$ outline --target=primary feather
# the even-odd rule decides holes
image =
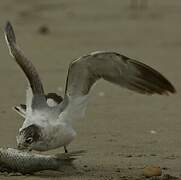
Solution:
[[[82,57],[76,60],[71,63],[69,68],[66,87],[66,94],[73,97],[76,96],[80,96],[88,94],[92,86],[95,82],[101,78],[110,82],[137,92],[144,94],[162,94],[175,93],[175,89],[171,83],[162,75],[157,71],[150,67],[136,60],[132,59],[120,54],[113,52],[96,52]]]
[[[26,58],[23,53],[20,49],[16,43],[16,40],[14,31],[11,24],[8,21],[5,28],[5,35],[6,39],[9,49],[10,53],[15,59],[18,64],[24,72],[30,84],[31,88],[33,92],[33,94],[44,94],[44,91],[42,83],[40,78],[36,70],[36,69],[31,62],[31,61]]]

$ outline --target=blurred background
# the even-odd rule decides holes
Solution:
[[[33,64],[37,67],[47,92],[56,92],[63,95],[68,65],[72,60],[90,52],[101,50],[115,51],[145,63],[156,69],[166,76],[175,86],[178,93],[167,97],[154,96],[148,97],[141,95],[116,87],[105,82],[99,82],[92,92],[92,97],[85,121],[77,124],[78,136],[76,140],[70,145],[70,149],[87,149],[89,154],[80,163],[84,168],[84,164],[92,168],[88,173],[91,179],[97,178],[102,179],[101,175],[110,176],[117,178],[123,175],[115,171],[116,168],[121,168],[122,173],[131,177],[139,172],[138,169],[150,164],[155,164],[167,168],[166,174],[169,172],[175,175],[180,175],[181,123],[180,118],[181,96],[180,98],[181,85],[181,32],[181,0],[101,0],[97,1],[83,0],[0,0],[0,7],[0,100],[0,146],[16,146],[16,135],[23,121],[18,115],[11,110],[12,106],[25,102],[25,95],[26,83],[25,76],[9,55],[4,38],[3,29],[7,19],[12,23],[16,33],[18,43],[28,58],[32,60]],[[132,159],[125,158],[131,153]],[[152,157],[150,154],[156,154]],[[171,160],[167,157],[173,157]]]

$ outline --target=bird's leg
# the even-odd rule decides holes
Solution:
[[[64,148],[65,153],[68,153],[68,151],[65,145]]]

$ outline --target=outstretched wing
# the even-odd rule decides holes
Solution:
[[[17,63],[23,71],[25,74],[29,82],[33,95],[33,101],[31,102],[36,102],[36,99],[40,102],[41,101],[40,105],[41,103],[42,105],[45,101],[46,102],[44,97],[44,92],[43,85],[35,67],[33,65],[30,60],[27,59],[16,43],[16,39],[14,31],[12,25],[11,26],[10,22],[7,22],[5,29],[5,35],[6,41],[8,45],[10,53],[14,58]],[[37,96],[39,98],[36,98]],[[39,97],[42,96],[41,98]],[[44,102],[42,102],[43,100]],[[34,103],[36,104],[38,103]]]
[[[71,63],[69,68],[66,87],[66,94],[72,97],[77,96],[81,96],[85,95],[89,93],[90,89],[95,82],[101,78],[110,82],[134,91],[144,94],[158,94],[163,95],[161,94],[175,93],[175,89],[171,83],[162,75],[157,71],[150,67],[140,62],[114,52],[96,52],[89,55],[80,58],[76,60]]]
[[[8,21],[5,28],[5,35],[7,43],[9,47],[10,53],[15,59],[17,63],[21,68],[24,72],[29,82],[33,92],[33,94],[44,94],[43,86],[39,76],[36,69],[35,68],[31,62],[31,61],[26,58],[18,46],[17,47],[16,41],[15,34],[12,26]]]
[[[67,110],[73,113],[67,113],[72,115],[71,119],[76,114],[81,112],[84,106],[83,103],[85,104],[85,98],[88,94],[92,86],[95,82],[101,78],[115,84],[133,91],[143,94],[149,94],[147,95],[155,94],[166,95],[170,93],[175,93],[176,91],[172,84],[162,75],[157,71],[150,67],[138,61],[119,54],[114,52],[96,52],[82,57],[76,60],[71,63],[68,72],[65,94],[69,97],[69,102]],[[79,104],[76,108],[75,104]]]

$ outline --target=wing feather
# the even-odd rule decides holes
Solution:
[[[84,56],[74,61],[70,64],[66,86],[66,94],[73,97],[82,96],[88,94],[93,84],[98,80],[102,78],[103,79],[120,86],[143,94],[159,94],[161,95],[171,93],[175,93],[176,91],[172,84],[160,73],[152,68],[136,60],[131,59],[125,56],[112,52],[97,52],[86,56]]]
[[[114,52],[96,52],[82,57],[72,62],[69,67],[67,79],[65,92],[65,96],[68,101],[67,106],[64,106],[63,111],[60,103],[60,112],[64,111],[60,114],[59,119],[63,121],[70,121],[83,118],[86,110],[89,92],[94,83],[101,78],[115,84],[133,91],[143,94],[151,95],[153,94],[166,95],[169,93],[175,93],[176,91],[172,84],[162,75],[157,71],[150,67],[136,60],[131,59],[127,57]]]
[[[11,26],[10,22],[7,22],[5,29],[5,36],[7,44],[9,48],[10,53],[14,58],[17,63],[21,68],[25,74],[27,78],[32,89],[33,94],[40,94],[40,95],[44,94],[44,91],[42,83],[40,78],[38,74],[36,69],[31,62],[31,61],[26,58],[23,53],[17,45],[16,43],[16,39],[14,31],[12,25]]]

